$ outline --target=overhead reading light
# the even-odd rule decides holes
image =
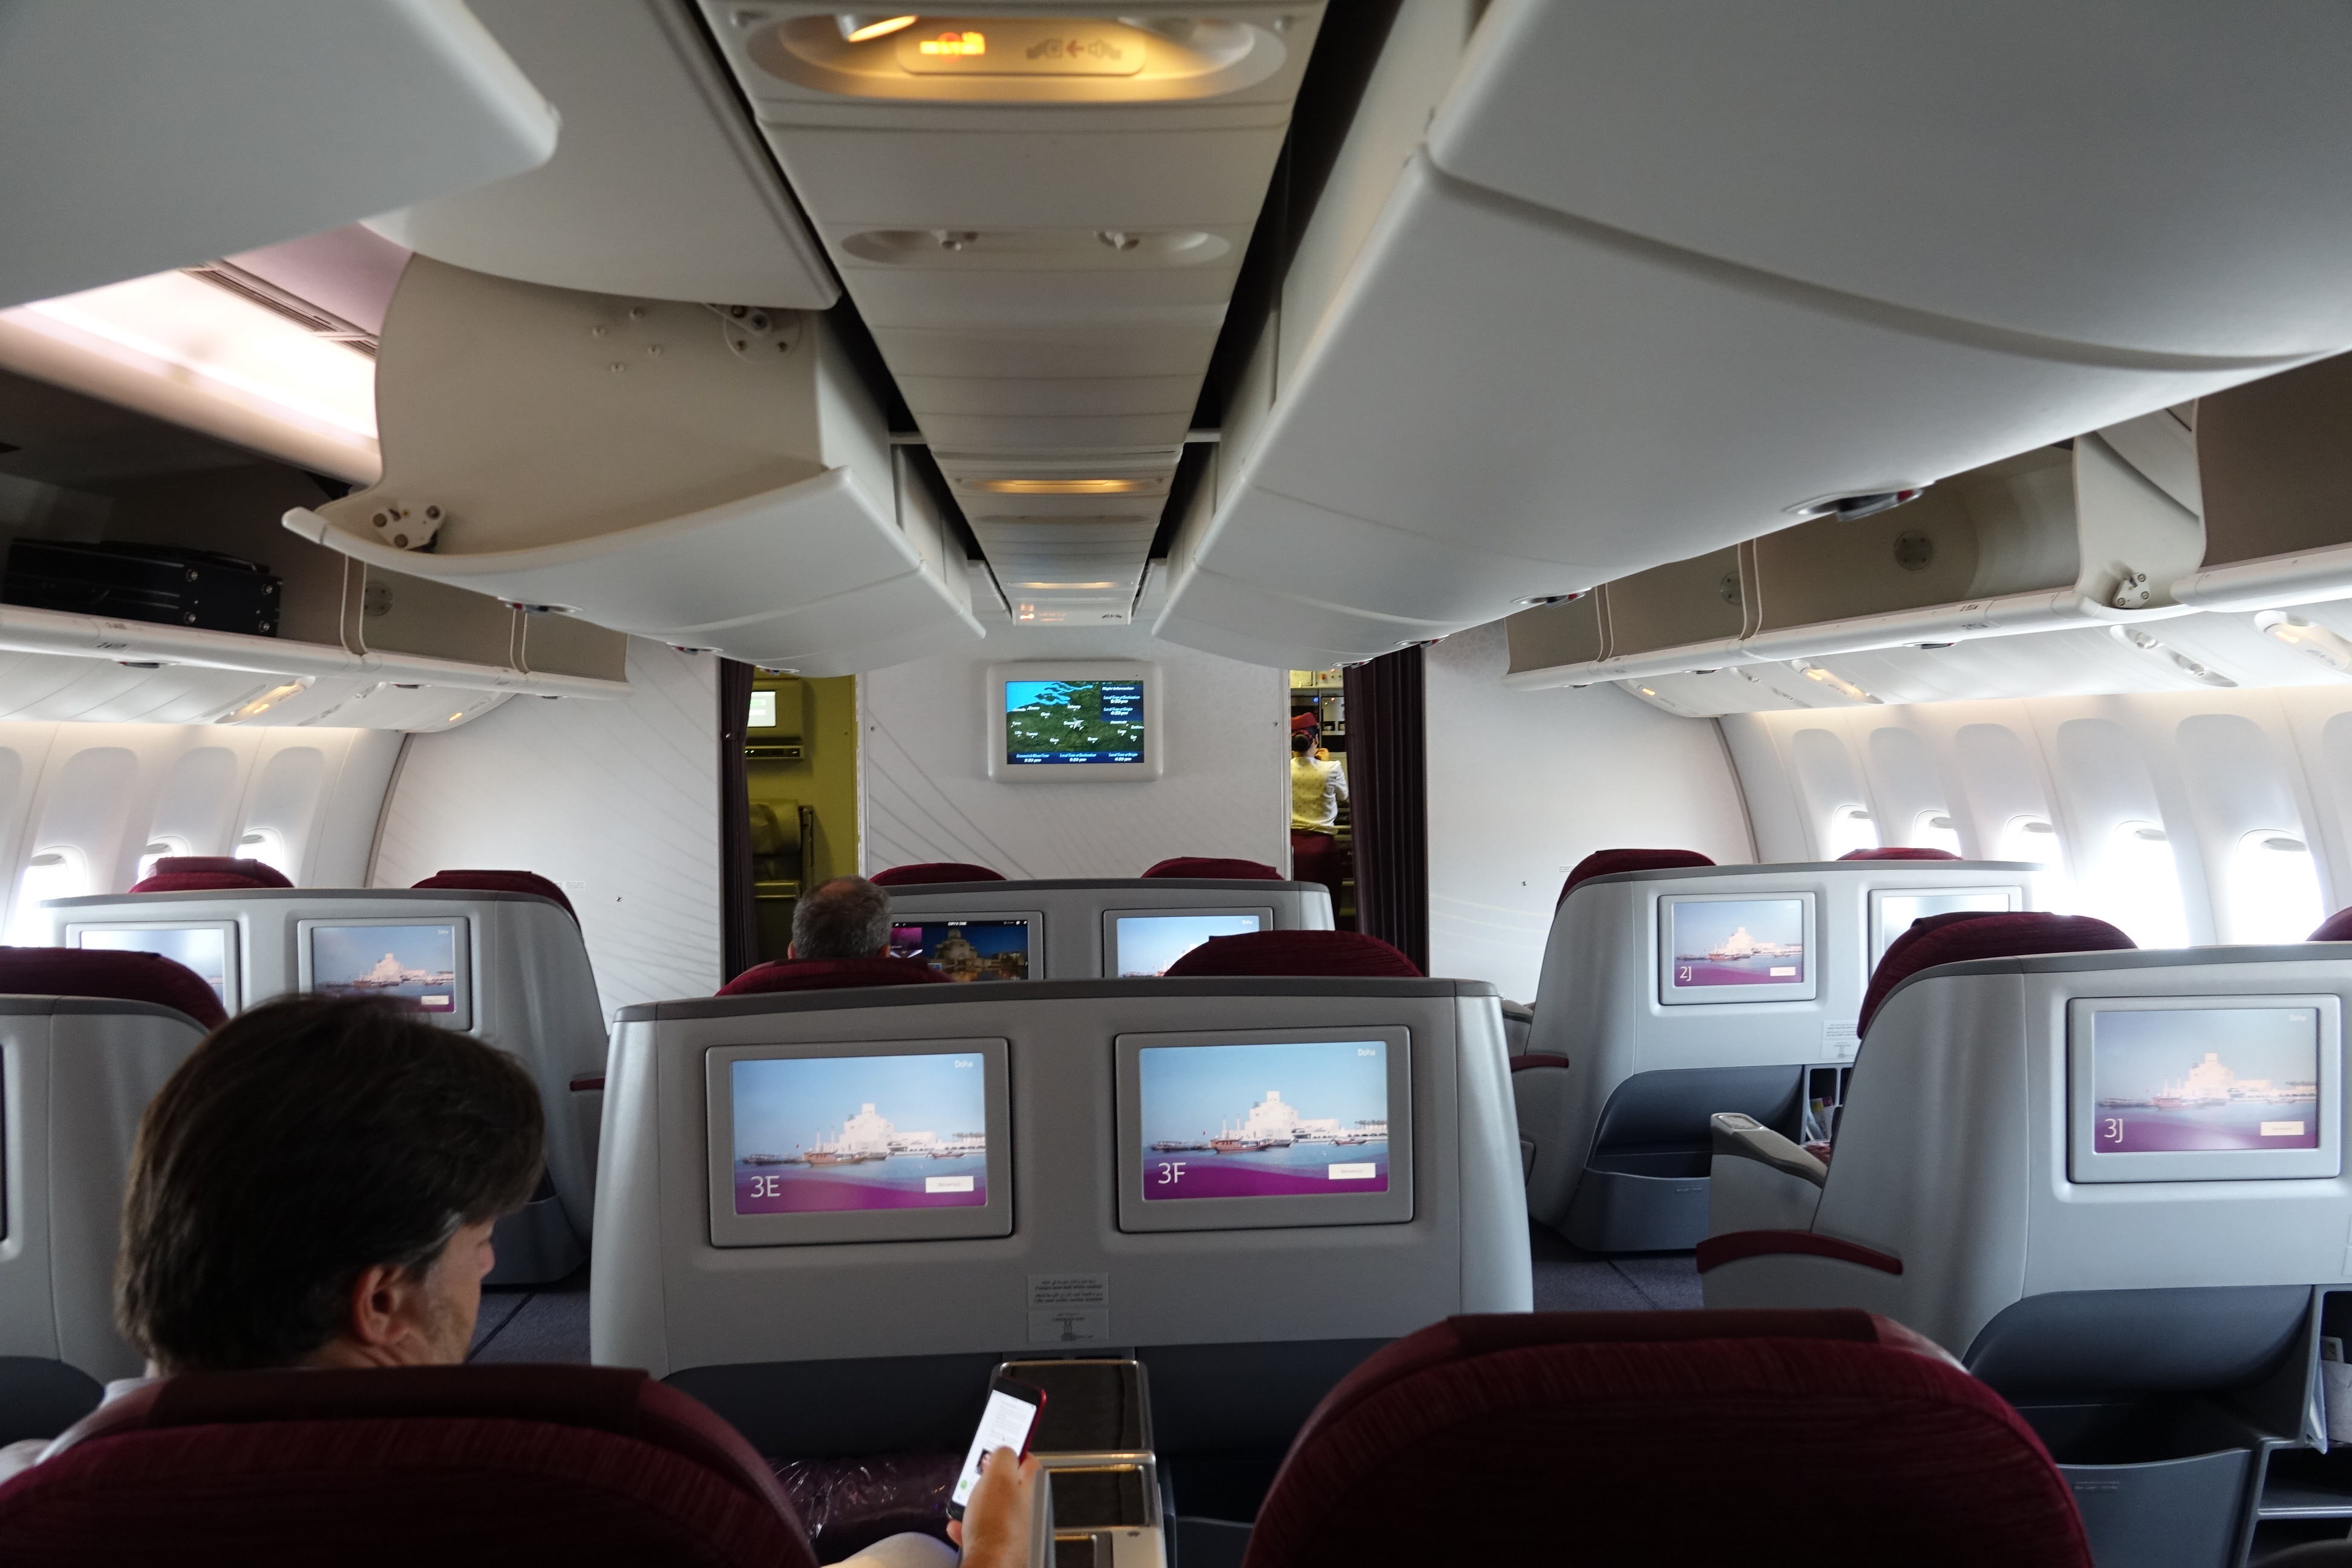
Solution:
[[[842,13],[836,15],[835,20],[845,42],[860,43],[885,37],[914,25],[919,18],[917,15],[879,16],[875,14]]]
[[[2304,654],[2340,673],[2352,673],[2352,643],[2335,632],[2278,611],[2266,611],[2255,617],[2257,626],[2275,641]]]
[[[1034,590],[1109,590],[1119,585],[1114,582],[1018,582],[1014,585]]]
[[[2218,688],[2235,688],[2240,683],[2228,676],[2213,669],[2136,626],[2109,626],[2110,633],[2117,640],[2168,665],[2204,685]]]
[[[984,35],[971,30],[951,31],[941,34],[939,37],[922,39],[918,46],[919,54],[926,57],[971,58],[984,56],[987,51]]]
[[[974,488],[992,493],[1031,495],[1077,495],[1132,493],[1144,489],[1146,481],[1129,479],[1003,479],[976,481]]]
[[[257,717],[290,697],[304,691],[312,684],[315,678],[302,677],[274,688],[250,700],[216,721],[224,723],[233,723]]]
[[[1826,686],[1853,700],[1868,703],[1880,703],[1881,700],[1858,686],[1816,665],[1799,664],[1799,670],[1808,679]]]
[[[1917,498],[1927,487],[1919,486],[1841,496],[1823,497],[1786,509],[1790,514],[1807,521],[1833,516],[1842,521],[1855,521],[1892,510]]]

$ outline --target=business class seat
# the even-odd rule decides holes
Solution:
[[[1364,976],[1420,977],[1422,973],[1406,955],[1387,942],[1360,932],[1334,931],[1272,931],[1213,937],[1181,955],[1166,973],[1167,978],[1233,976]]]
[[[2089,1568],[2090,1555],[2065,1482],[2027,1424],[1933,1344],[1885,1318],[1853,1310],[1541,1313],[1452,1317],[1392,1343],[1360,1365],[1321,1403],[1292,1446],[1250,1535],[1244,1568],[1423,1568],[1432,1563],[1707,1563],[1732,1560],[1806,1568]]]
[[[1690,1248],[1706,1235],[1712,1113],[1738,1110],[1801,1142],[1827,1131],[1813,1125],[1833,1112],[1837,1082],[1858,1046],[1857,1019],[1873,953],[1919,916],[1962,907],[2000,912],[2033,906],[2040,868],[2021,863],[1899,860],[1603,870],[1575,878],[1552,921],[1525,1057],[1565,1058],[1565,1065],[1527,1066],[1512,1077],[1527,1163],[1530,1214],[1589,1251],[1617,1252]],[[1688,853],[1614,851],[1620,857]]]
[[[694,1565],[698,1568],[814,1568],[816,1558],[769,1466],[707,1407],[635,1370],[546,1365],[190,1373],[140,1388],[79,1421],[45,1460],[0,1489],[0,1559],[26,1563],[156,1560],[197,1568],[299,1561],[496,1568],[520,1563]]]
[[[1157,1454],[1182,1500],[1214,1464],[1261,1489],[1299,1424],[1328,1388],[1380,1345],[1452,1312],[1528,1310],[1533,1287],[1496,995],[1478,982],[1342,976],[929,985],[715,997],[626,1007],[614,1031],[604,1190],[591,1268],[591,1349],[597,1363],[645,1367],[718,1409],[763,1453],[782,1460],[963,1447],[992,1369],[1005,1354],[1137,1354],[1148,1369]],[[1308,1180],[1285,1184],[1283,1199],[1211,1194],[1247,1214],[1150,1201],[1146,1182],[1196,1180],[1224,1158],[1205,1144],[1171,1154],[1145,1147],[1140,1089],[1128,1131],[1121,1105],[1145,1048],[1226,1043],[1287,1049],[1302,1037],[1340,1046],[1348,1068],[1378,1051],[1390,1140],[1374,1148],[1339,1123],[1293,1138]],[[904,1113],[879,1091],[824,1080],[878,1153],[877,1117],[909,1153],[852,1171],[929,1192],[924,1137],[986,1130],[988,1164],[961,1189],[1003,1210],[805,1205],[772,1215],[741,1194],[805,1164],[806,1194],[839,1178],[795,1151],[848,1142],[841,1110],[738,1126],[724,1107],[743,1053],[774,1058],[969,1054],[1004,1084],[995,1110]],[[1331,1117],[1297,1077],[1239,1070],[1227,1116]],[[908,1229],[969,1216],[974,1227],[945,1236]],[[1302,1216],[1284,1204],[1340,1205]]]
[[[720,988],[715,994],[724,996],[867,987],[953,983],[945,975],[919,961],[890,956],[845,960],[787,960],[764,963],[743,972]]]
[[[1177,857],[1158,861],[1139,874],[1145,879],[1178,878],[1282,881],[1286,879],[1276,867],[1250,860],[1206,857]]]
[[[1248,862],[1226,862],[1217,875],[1177,874],[1163,861],[1150,876],[1117,879],[975,879],[890,888],[894,924],[935,927],[927,940],[944,938],[946,922],[1025,922],[1028,982],[1165,974],[1169,963],[1209,936],[1252,931],[1330,931],[1334,924],[1329,891],[1319,884],[1268,877],[1269,868]]]
[[[2326,942],[2352,941],[2352,906],[2329,915],[2305,940],[2314,942]]]
[[[257,859],[226,857],[188,857],[159,858],[151,875],[133,884],[129,891],[138,893],[231,889],[247,888],[290,888],[293,884],[280,870]]]
[[[249,1006],[311,984],[319,926],[341,927],[382,953],[395,939],[373,926],[449,924],[454,1007],[445,1021],[518,1057],[540,1089],[547,1122],[548,1170],[540,1192],[522,1211],[501,1221],[495,1240],[499,1260],[491,1283],[527,1284],[565,1278],[583,1263],[593,1220],[607,1027],[581,922],[559,887],[532,872],[507,869],[442,870],[415,889],[302,889],[254,886],[242,871],[196,871],[203,886],[48,900],[52,929],[61,944],[84,940],[93,927],[135,942],[141,926],[212,926],[223,931],[229,992],[237,1006]]]
[[[1595,877],[1615,875],[1636,871],[1710,868],[1717,864],[1707,856],[1690,850],[1619,847],[1595,851],[1583,858],[1568,874],[1555,900],[1556,912],[1578,886]]]
[[[868,879],[878,887],[901,887],[950,883],[1006,880],[1003,874],[988,868],[968,863],[922,863],[887,868],[872,874]]]
[[[1845,861],[1867,860],[1875,861],[1905,860],[1924,861],[1956,861],[1964,858],[1958,854],[1939,848],[1922,847],[1883,847],[1848,851],[1837,858]]]
[[[1816,1188],[1811,1206],[1768,1225],[1730,1214],[1697,1253],[1709,1307],[1854,1307],[1892,1316],[1954,1350],[1972,1373],[2022,1410],[2071,1472],[2102,1561],[2226,1568],[2262,1473],[2261,1448],[2321,1442],[2311,1383],[2321,1301],[2346,1279],[2346,1214],[2352,1211],[2352,1173],[2344,1167],[2340,1018],[2352,994],[2352,946],[2295,946],[2062,952],[1968,960],[1916,969],[1888,993],[1873,1018],[1826,1168],[1751,1128],[1723,1128],[1719,1165],[1770,1164]],[[1996,938],[1999,921],[1975,920],[1923,934],[1912,960]]]
[[[138,1375],[143,1361],[113,1327],[112,1289],[121,1204],[137,1123],[148,1101],[223,1016],[210,985],[176,963],[148,953],[0,947],[0,1157],[7,1172],[0,1252],[0,1443],[54,1435],[91,1408],[107,1379]]]

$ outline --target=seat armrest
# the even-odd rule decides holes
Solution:
[[[1752,1160],[1823,1187],[1830,1168],[1827,1163],[1786,1137],[1775,1131],[1742,1112],[1718,1112],[1710,1117],[1711,1148],[1716,1157],[1730,1156]]]
[[[1531,1023],[1534,1017],[1534,1008],[1529,1005],[1506,999],[1500,1001],[1501,1011],[1506,1018],[1523,1023]]]

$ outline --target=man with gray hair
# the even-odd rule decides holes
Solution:
[[[887,890],[858,876],[832,878],[803,895],[794,909],[786,961],[762,963],[743,972],[719,991],[720,995],[892,985],[949,983],[949,977],[921,960],[895,956],[891,953],[892,915]]]
[[[794,960],[847,960],[887,956],[891,933],[890,901],[887,890],[860,877],[847,876],[830,879],[799,900],[793,911],[788,957]]]

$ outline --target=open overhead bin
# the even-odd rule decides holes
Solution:
[[[1813,0],[1771,7],[1496,3],[1359,246],[1333,241],[1367,202],[1323,199],[1299,254],[1339,258],[1321,274],[1290,277],[1259,355],[1297,347],[1250,384],[1265,403],[1229,419],[1215,508],[1189,522],[1160,636],[1238,656],[1304,665],[1364,658],[1671,561],[1686,561],[1794,524],[1847,498],[1902,491],[2268,374],[2352,344],[2352,309],[2336,258],[2352,251],[2352,110],[2324,65],[2352,43],[2352,13],[2294,5],[2252,31],[2222,12],[2126,21],[2087,0],[1953,13]],[[1410,144],[1430,106],[1374,79],[1349,143]]]
[[[948,571],[937,527],[901,526],[901,506],[928,507],[919,489],[899,484],[882,420],[820,314],[742,310],[578,292],[484,276],[419,257],[408,265],[387,316],[376,372],[384,479],[367,490],[285,516],[289,529],[377,568],[527,607],[814,675],[845,674],[925,656],[981,637],[961,570]]]

